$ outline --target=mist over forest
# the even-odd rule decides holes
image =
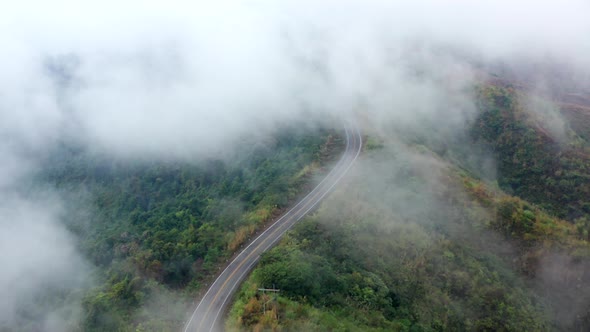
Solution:
[[[410,317],[440,317],[415,308],[428,306],[425,299],[393,305],[411,287],[400,282],[408,262],[334,256],[334,248],[293,244],[331,234],[347,233],[334,241],[351,251],[387,257],[414,246],[433,255],[451,253],[464,259],[448,272],[437,263],[411,271],[476,280],[466,262],[477,261],[507,293],[518,294],[503,302],[519,309],[512,319],[531,322],[530,330],[582,330],[590,326],[589,259],[590,204],[590,3],[584,0],[496,2],[418,0],[410,2],[360,1],[184,1],[161,3],[140,1],[87,3],[61,0],[52,2],[25,1],[5,5],[0,15],[0,73],[0,331],[179,330],[198,293],[203,291],[219,265],[326,172],[343,149],[342,123],[355,122],[365,137],[364,153],[341,188],[278,248],[296,255],[311,255],[343,281],[354,274],[331,261],[341,259],[358,268],[360,279],[386,285],[393,297],[376,306],[335,287],[325,303],[297,289],[285,295],[291,306],[304,303],[314,310],[344,306],[336,294],[352,299],[359,312],[379,312],[385,318],[349,328],[400,329],[414,324],[425,330],[436,330],[435,324]],[[251,296],[243,290],[229,318],[241,323],[235,329],[273,328],[257,315],[244,316]],[[270,254],[248,283],[268,281],[282,261]],[[467,290],[456,291],[454,304],[465,322],[475,317]],[[469,323],[441,325],[440,329],[486,330],[486,326]],[[492,258],[470,257],[469,248],[496,256]],[[417,236],[415,242],[400,246],[404,232]],[[499,317],[491,317],[489,329],[499,327]],[[306,328],[294,318],[289,330]],[[481,303],[480,312],[500,310]],[[438,290],[439,280],[421,279],[429,282]],[[530,229],[516,229],[528,219]],[[506,325],[506,331],[528,327]]]

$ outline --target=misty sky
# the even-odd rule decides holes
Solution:
[[[34,200],[18,193],[19,181],[26,178],[37,165],[37,157],[58,140],[70,140],[117,156],[191,159],[215,156],[245,136],[266,134],[278,126],[300,119],[313,120],[327,114],[355,116],[377,128],[390,121],[414,126],[425,118],[440,118],[443,124],[460,127],[473,109],[471,97],[463,91],[477,74],[463,58],[479,61],[542,60],[549,59],[586,69],[590,68],[590,2],[582,0],[550,1],[425,1],[257,1],[188,1],[184,2],[118,1],[83,2],[75,1],[18,1],[4,4],[0,13],[0,38],[2,42],[0,88],[0,249],[5,252],[18,245],[32,250],[0,256],[0,324],[14,320],[16,302],[41,288],[47,280],[69,280],[73,272],[87,269],[74,249],[74,241],[58,221],[60,200],[48,194]],[[47,260],[61,262],[48,276],[45,270]]]
[[[589,5],[588,1],[494,1],[485,3],[462,0],[445,3],[438,1],[413,1],[409,4],[389,4],[385,1],[276,1],[159,3],[139,1],[109,1],[91,4],[74,1],[26,2],[5,6],[0,16],[0,36],[4,45],[0,105],[1,131],[19,142],[35,146],[57,138],[65,132],[112,151],[186,155],[215,151],[228,145],[235,136],[266,129],[300,114],[307,107],[338,112],[347,112],[359,98],[384,98],[406,88],[399,81],[406,81],[408,67],[418,66],[434,77],[458,66],[434,48],[445,46],[474,57],[491,59],[521,56],[553,57],[590,65]],[[391,100],[383,107],[391,111]]]

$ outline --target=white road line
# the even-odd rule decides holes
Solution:
[[[350,126],[354,131],[353,135],[358,137],[358,144],[354,157],[350,158],[350,149],[356,139],[355,137],[351,142],[351,138],[349,126],[345,126],[346,140],[346,149],[342,156],[325,178],[310,192],[288,211],[258,236],[232,260],[211,285],[192,314],[189,320],[185,325],[184,332],[188,332],[197,313],[208,297],[211,291],[217,287],[219,283],[225,280],[217,292],[222,292],[226,286],[225,284],[233,278],[238,269],[242,268],[243,263],[238,263],[244,259],[250,259],[251,254],[256,254],[252,260],[233,282],[225,297],[218,308],[214,318],[210,323],[209,332],[213,331],[217,324],[216,323],[227,301],[233,294],[237,286],[241,283],[245,276],[259,260],[260,255],[275,245],[278,240],[295,224],[315,208],[324,197],[329,194],[349,170],[360,154],[362,145],[362,137],[359,130],[354,126]],[[279,232],[276,237],[257,254],[256,250],[271,237],[263,238],[268,233],[272,235],[277,231]],[[205,316],[211,311],[217,299],[217,294],[213,301],[209,301],[209,305],[206,310]],[[334,182],[326,189],[322,188],[329,179]],[[237,270],[231,273],[229,277],[225,276],[230,268]],[[257,244],[254,250],[246,255],[247,251],[255,244]],[[307,208],[304,212],[295,211],[301,207]],[[349,163],[342,171],[341,169],[344,163]],[[290,221],[291,216],[296,219]],[[314,198],[318,193],[320,197]],[[280,228],[286,225],[285,229]],[[241,257],[246,254],[245,258]],[[234,266],[238,264],[237,268]]]

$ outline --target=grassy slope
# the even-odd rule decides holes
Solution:
[[[427,151],[425,157],[434,160],[425,171],[402,152],[380,164],[378,153],[369,152],[366,156],[375,172],[383,171],[379,185],[364,184],[365,178],[354,180],[346,190],[328,203],[313,217],[296,227],[281,245],[265,256],[242,290],[232,310],[228,325],[230,329],[277,330],[358,331],[375,330],[424,331],[463,330],[496,331],[586,330],[590,328],[589,295],[590,246],[588,242],[588,200],[590,161],[586,143],[574,134],[572,143],[558,143],[549,136],[542,122],[519,105],[518,92],[497,86],[485,86],[479,89],[481,113],[471,134],[474,141],[491,149],[499,163],[498,187],[480,180]],[[266,315],[261,314],[261,303],[269,300],[254,290],[272,284],[283,291],[277,301],[270,301]],[[364,196],[384,184],[386,189],[369,198]],[[406,188],[403,193],[390,194],[399,187]],[[437,180],[431,180],[433,169]]]
[[[125,162],[70,149],[64,149],[55,153],[40,177],[38,182],[57,189],[68,199],[70,208],[65,221],[79,237],[81,250],[98,267],[94,274],[98,284],[94,289],[84,290],[83,321],[76,329],[91,331],[118,331],[173,330],[179,328],[190,303],[208,277],[215,273],[220,263],[232,254],[250,236],[297,195],[309,178],[341,145],[340,139],[329,132],[316,133],[285,131],[269,145],[241,153],[231,161],[210,161],[195,163],[145,162]]]

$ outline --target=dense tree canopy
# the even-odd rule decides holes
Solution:
[[[84,291],[82,329],[90,331],[158,330],[170,330],[179,328],[195,294],[207,279],[217,271],[219,265],[236,250],[261,226],[294,199],[322,162],[327,161],[340,146],[340,138],[331,132],[310,130],[285,130],[264,144],[245,145],[234,155],[221,160],[206,160],[190,162],[121,159],[65,145],[48,154],[47,167],[40,172],[34,185],[57,189],[67,201],[64,221],[79,238],[79,246],[89,260],[97,267],[95,271],[96,287]],[[160,303],[158,299],[166,296],[175,298],[174,302],[182,305]],[[174,311],[166,313],[166,306],[175,307]]]
[[[401,142],[385,143],[375,136],[367,141],[365,159],[358,168],[365,170],[313,217],[298,225],[280,245],[265,255],[240,294],[227,325],[231,329],[379,331],[515,331],[586,330],[590,327],[589,294],[590,249],[589,238],[590,156],[588,142],[567,126],[560,140],[551,134],[539,115],[524,106],[525,94],[512,88],[484,84],[476,89],[479,111],[469,131],[442,139],[436,130],[414,133],[399,132]],[[482,173],[474,159],[483,150],[497,161],[496,177],[478,177]],[[259,305],[270,300],[268,296],[256,291],[257,287],[271,284],[282,290],[264,314]]]

